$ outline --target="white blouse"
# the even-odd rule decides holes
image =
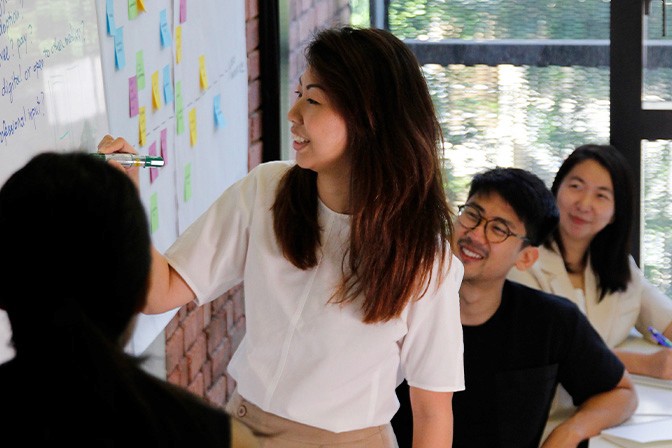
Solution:
[[[320,202],[318,215],[322,244],[317,266],[308,270],[299,270],[283,256],[275,238],[271,208],[279,180],[291,165],[287,162],[270,162],[259,166],[225,192],[175,243],[165,254],[170,263],[191,287],[201,304],[213,300],[240,282],[244,281],[245,297],[246,333],[228,367],[241,395],[266,411],[294,421],[336,432],[349,431],[388,423],[399,407],[394,390],[404,376],[413,387],[443,392],[464,390],[462,331],[460,321],[458,292],[464,269],[457,258],[449,254],[450,268],[440,276],[435,270],[430,287],[424,297],[407,305],[400,318],[373,324],[362,323],[361,301],[342,305],[328,302],[342,275],[343,257],[349,242],[350,216],[333,212]]]

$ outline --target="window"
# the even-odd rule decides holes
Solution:
[[[445,136],[445,169],[449,192],[454,203],[462,202],[472,174],[497,165],[513,165],[528,169],[541,177],[549,186],[560,163],[576,146],[586,143],[612,143],[625,153],[633,168],[636,186],[643,194],[636,201],[636,209],[644,211],[635,217],[634,255],[651,281],[672,296],[672,172],[672,55],[672,30],[664,29],[662,2],[621,2],[574,0],[543,2],[531,0],[352,0],[354,20],[382,23],[411,47],[423,66]],[[618,102],[611,101],[611,95],[618,95]],[[384,9],[384,20],[377,16]]]

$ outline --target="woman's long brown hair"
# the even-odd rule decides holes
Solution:
[[[349,152],[351,159],[350,196],[351,230],[349,251],[344,255],[343,278],[331,300],[338,303],[351,302],[362,296],[363,321],[368,323],[383,322],[399,316],[408,301],[422,298],[427,290],[437,261],[436,275],[443,275],[445,258],[453,232],[452,217],[443,186],[439,151],[442,147],[442,134],[425,80],[415,57],[401,41],[385,30],[345,28],[321,31],[306,50],[307,62],[341,115],[347,121]],[[317,265],[317,250],[320,245],[320,231],[317,219],[316,172],[293,166],[280,182],[273,208],[275,234],[286,258],[300,269],[309,269]]]

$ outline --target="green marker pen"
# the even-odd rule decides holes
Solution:
[[[92,153],[91,155],[106,161],[113,160],[119,163],[123,166],[130,167],[134,166],[156,168],[165,166],[165,162],[163,158],[158,156],[150,156],[125,153],[112,153],[108,154],[98,153]]]

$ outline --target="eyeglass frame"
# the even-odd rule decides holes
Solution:
[[[469,230],[474,230],[480,226],[485,221],[483,232],[486,239],[489,243],[494,244],[502,243],[512,236],[520,239],[527,244],[532,243],[526,235],[520,235],[512,232],[506,222],[501,218],[486,219],[478,208],[471,204],[463,204],[458,206],[458,211],[456,218],[460,225]],[[492,222],[496,222],[506,226],[506,233],[504,237],[501,241],[490,241],[487,235],[487,225]],[[467,208],[475,210],[479,219],[477,223],[471,227],[464,224],[460,219],[465,208]]]

